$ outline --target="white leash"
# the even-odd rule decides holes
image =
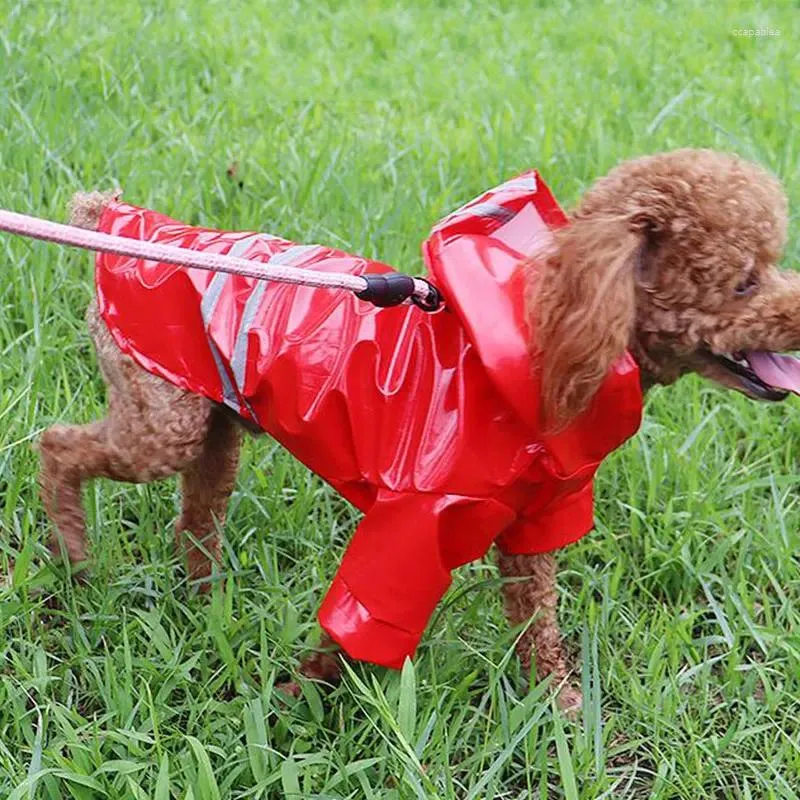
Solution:
[[[357,275],[324,273],[300,268],[276,264],[259,268],[254,262],[244,258],[204,252],[88,230],[6,210],[0,209],[0,230],[30,238],[97,251],[189,267],[244,276],[252,278],[320,288],[341,289],[353,292],[361,299],[382,307],[398,305],[409,300],[426,311],[436,311],[444,302],[437,289],[425,280],[398,273]]]

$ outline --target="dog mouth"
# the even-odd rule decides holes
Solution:
[[[786,398],[789,392],[800,394],[800,358],[766,351],[737,351],[732,353],[718,354],[709,351],[708,355],[715,364],[725,370],[729,378],[732,378],[740,390],[752,397],[768,401],[780,401]]]

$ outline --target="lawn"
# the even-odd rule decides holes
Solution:
[[[92,289],[87,253],[2,236],[0,271],[0,572],[0,620],[0,797],[7,798],[498,798],[795,798],[800,790],[800,477],[800,399],[767,408],[693,378],[651,393],[641,434],[606,462],[598,479],[597,530],[561,555],[562,619],[586,698],[577,724],[554,712],[545,686],[525,687],[502,614],[493,560],[461,569],[415,660],[402,674],[357,665],[335,691],[307,684],[302,698],[285,702],[273,687],[316,640],[315,612],[357,516],[327,488],[268,439],[248,442],[226,529],[224,574],[209,598],[191,592],[173,555],[172,527],[180,500],[174,481],[142,488],[99,482],[86,493],[94,573],[89,585],[74,585],[44,550],[49,530],[37,493],[35,439],[55,421],[89,421],[103,413],[103,391],[82,317]],[[436,219],[489,186],[535,165],[567,206],[590,182],[626,156],[689,145],[732,149],[764,163],[783,179],[794,208],[800,200],[800,61],[800,18],[793,3],[757,10],[747,3],[658,2],[650,9],[624,2],[390,2],[386,0],[129,2],[0,0],[0,206],[62,220],[70,194],[81,188],[124,186],[126,199],[208,227],[256,229],[363,253],[412,271],[421,269],[419,245]],[[743,37],[734,31],[765,26],[780,35]],[[793,228],[785,262],[797,261],[800,243]]]

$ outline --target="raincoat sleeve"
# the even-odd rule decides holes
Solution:
[[[451,583],[451,570],[486,553],[499,532],[513,521],[515,514],[510,508],[493,499],[429,493],[397,493],[383,489],[357,528],[337,574],[320,608],[319,621],[324,630],[353,658],[400,669],[406,657],[412,656],[436,606]]]
[[[589,481],[583,488],[550,504],[538,515],[523,515],[502,532],[495,542],[501,551],[508,554],[536,554],[548,552],[563,547],[576,541],[586,534],[594,527],[593,514],[593,482]]]

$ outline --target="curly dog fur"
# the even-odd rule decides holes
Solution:
[[[530,325],[537,341],[548,343],[541,352],[532,344],[533,361],[542,372],[542,405],[545,424],[558,430],[585,409],[612,364],[627,347],[640,365],[644,386],[671,383],[685,373],[696,372],[726,386],[749,392],[712,354],[742,350],[800,349],[800,277],[776,269],[786,236],[786,201],[777,180],[759,167],[733,156],[702,150],[685,150],[627,161],[594,184],[552,244],[528,272]],[[87,550],[80,494],[82,482],[98,477],[143,483],[178,473],[182,476],[183,509],[175,535],[187,554],[190,575],[206,578],[220,556],[219,533],[237,470],[240,428],[228,413],[145,372],[117,349],[92,305],[87,316],[108,390],[109,412],[104,420],[83,426],[54,426],[41,437],[41,486],[46,510],[55,524],[53,546],[75,563],[86,560]],[[569,685],[570,674],[556,618],[556,567],[554,555],[499,555],[506,614],[512,625],[528,624],[516,645],[524,671],[529,671],[534,654],[538,677],[553,675],[563,707],[574,708],[581,702],[579,690]],[[109,196],[95,193],[75,197],[71,222],[93,229]],[[334,680],[338,674],[338,659],[329,653],[317,653],[300,668],[308,676]]]

